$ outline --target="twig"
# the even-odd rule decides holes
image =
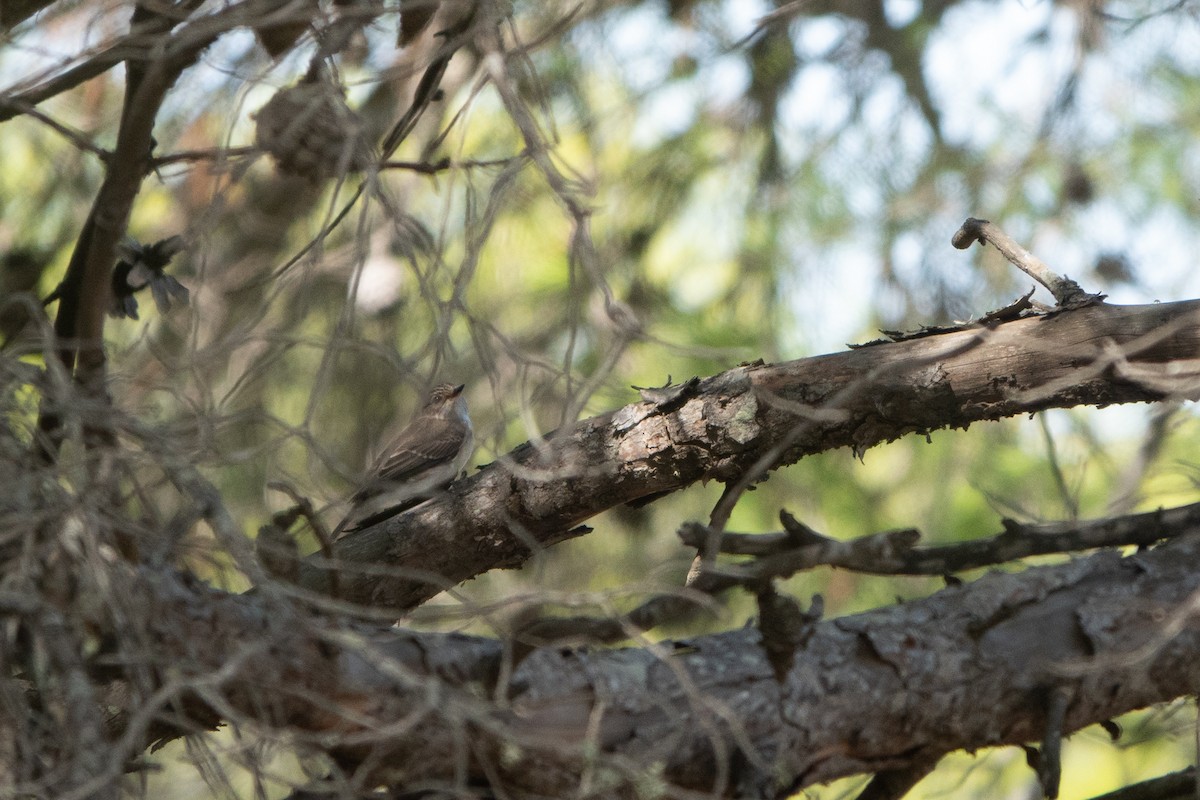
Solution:
[[[710,514],[710,519],[707,528],[708,533],[703,542],[696,545],[697,551],[685,581],[685,586],[691,586],[703,572],[714,564],[719,552],[720,537],[732,513],[733,508],[740,494],[732,483],[726,483],[721,496]]]
[[[935,758],[917,758],[905,767],[880,771],[872,779],[865,789],[854,800],[898,800],[906,795],[908,791],[932,771],[939,761]]]
[[[846,542],[812,533],[817,539],[796,547],[794,533],[746,534],[722,533],[719,547],[722,553],[759,556],[759,561],[721,567],[719,573],[737,582],[782,577],[819,566],[832,566],[870,574],[891,575],[942,575],[1004,563],[1031,556],[1130,545],[1145,546],[1190,532],[1200,525],[1200,502],[1171,509],[1083,522],[1025,525],[1005,519],[1003,532],[982,540],[935,547],[915,547],[920,533],[912,529],[879,533]],[[688,522],[677,532],[685,546],[701,547],[710,535],[707,526]]]
[[[1124,466],[1117,478],[1115,491],[1111,492],[1106,512],[1113,515],[1128,513],[1141,499],[1139,491],[1151,468],[1162,453],[1168,440],[1171,427],[1180,415],[1182,404],[1178,402],[1166,402],[1155,405],[1152,409],[1148,426],[1136,455],[1129,463]]]
[[[513,626],[514,658],[517,663],[535,648],[558,645],[611,644],[626,640],[667,623],[685,621],[698,611],[708,606],[706,598],[721,591],[738,585],[738,581],[721,578],[714,579],[706,577],[712,573],[702,573],[701,581],[682,590],[655,595],[625,615],[554,617],[534,617],[518,620]]]
[[[524,154],[512,157],[483,160],[475,160],[455,161],[447,157],[434,162],[419,162],[396,160],[383,161],[378,165],[379,171],[390,170],[405,170],[425,174],[434,174],[450,170],[498,167],[505,167],[516,160],[524,158]]]
[[[961,250],[969,248],[975,242],[992,244],[1014,265],[1049,290],[1060,307],[1080,307],[1100,302],[1105,295],[1086,293],[1074,280],[1058,276],[1043,262],[1020,245],[990,221],[968,217],[952,238],[952,246]]]
[[[267,576],[256,558],[251,543],[224,504],[219,490],[191,464],[167,464],[165,470],[168,479],[180,494],[190,499],[194,504],[197,512],[206,521],[220,543],[230,555],[235,566],[244,572],[254,585],[266,583]]]
[[[1094,798],[1090,800],[1174,800],[1185,797],[1194,792],[1197,778],[1195,767],[1189,767],[1179,771],[1130,785]]]
[[[16,98],[0,101],[17,110],[24,116],[34,119],[50,128],[64,137],[80,150],[94,154],[102,161],[106,161],[112,156],[111,152],[97,145],[81,132],[56,120],[32,106]]]
[[[1054,800],[1058,795],[1061,779],[1061,753],[1064,723],[1067,708],[1073,692],[1062,686],[1056,686],[1049,690],[1044,711],[1045,715],[1045,727],[1040,756],[1037,767],[1038,778],[1045,797]]]
[[[733,44],[730,50],[741,49],[747,46],[765,31],[768,27],[786,23],[802,12],[806,6],[810,5],[810,0],[793,0],[756,19],[754,28],[747,34]]]
[[[426,110],[440,95],[440,85],[449,63],[457,51],[468,43],[470,31],[478,8],[472,3],[469,11],[456,23],[438,34],[443,37],[443,43],[418,82],[412,103],[409,108],[382,140],[380,150],[383,160],[388,159],[415,127],[417,122]]]
[[[18,95],[0,96],[0,123],[26,113],[27,109],[96,77],[104,73],[130,55],[130,46],[122,41],[98,53],[87,60],[69,69],[40,85]]]
[[[216,161],[225,162],[240,158],[254,157],[262,152],[260,148],[249,146],[241,147],[210,148],[195,150],[178,151],[151,158],[151,165],[155,168],[181,162]]]
[[[1078,518],[1079,512],[1079,504],[1072,494],[1067,482],[1063,467],[1057,452],[1056,443],[1045,413],[1038,415],[1039,425],[1046,448],[1048,465],[1056,487],[1069,519],[1074,520]]]
[[[69,90],[102,74],[121,62],[144,57],[147,42],[154,42],[158,37],[166,35],[179,20],[179,15],[189,13],[201,4],[201,0],[187,0],[174,9],[174,15],[156,15],[138,20],[130,31],[87,59],[37,86],[18,94],[9,95],[7,90],[0,92],[0,123],[28,112],[28,108]],[[225,16],[231,16],[239,11],[235,9]],[[221,32],[213,30],[213,38]]]
[[[95,778],[103,772],[105,754],[103,717],[94,686],[90,680],[83,655],[84,647],[81,634],[66,616],[49,605],[41,605],[32,622],[40,651],[61,683],[61,696],[66,724],[73,740],[64,749],[69,755],[62,766],[67,769],[66,787],[80,791],[78,796],[116,798],[115,788],[111,780],[99,781]]]

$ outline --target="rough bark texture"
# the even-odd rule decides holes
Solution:
[[[994,575],[916,601],[817,624],[782,682],[776,680],[757,629],[750,628],[640,648],[601,650],[550,648],[536,650],[509,673],[503,643],[479,637],[372,629],[332,618],[305,617],[273,595],[228,597],[159,576],[146,582],[130,610],[146,628],[164,663],[189,666],[180,686],[223,687],[225,701],[240,714],[295,728],[301,740],[339,733],[331,754],[366,787],[381,781],[406,790],[491,784],[515,797],[634,796],[655,784],[674,797],[683,789],[744,796],[774,796],[838,777],[926,763],[950,751],[1035,741],[1043,736],[1045,704],[1053,691],[1069,698],[1063,733],[1190,692],[1200,681],[1200,633],[1187,624],[1200,592],[1200,526],[1182,538],[1125,559],[1108,550],[1060,565]]]
[[[124,63],[127,94],[112,152],[44,114],[41,122],[103,157],[104,179],[63,278],[53,343],[91,405],[30,379],[19,396],[41,393],[44,472],[26,476],[17,457],[8,470],[34,501],[6,507],[6,558],[19,567],[0,577],[0,664],[0,786],[19,796],[114,797],[149,745],[224,724],[324,757],[339,797],[365,796],[384,783],[395,797],[781,797],[816,782],[881,771],[907,787],[949,751],[1049,739],[1132,709],[1194,693],[1200,680],[1199,635],[1189,623],[1200,606],[1200,514],[1193,508],[1120,520],[1144,551],[1126,556],[1096,549],[1097,527],[1055,532],[1087,558],[984,578],[919,600],[827,622],[774,588],[773,578],[818,564],[855,568],[957,570],[965,563],[888,541],[888,559],[818,537],[775,556],[775,572],[707,571],[672,601],[741,584],[757,595],[762,617],[754,628],[625,648],[532,646],[533,637],[493,638],[408,631],[362,621],[365,610],[397,616],[439,592],[496,567],[517,567],[540,549],[585,532],[579,524],[607,508],[651,499],[707,479],[742,487],[807,455],[845,446],[858,451],[900,437],[1052,408],[1200,396],[1200,301],[1135,307],[1098,305],[781,364],[743,366],[712,377],[642,392],[642,401],[523,446],[429,504],[334,543],[330,554],[297,565],[280,522],[284,554],[273,582],[213,488],[186,464],[188,449],[164,442],[113,467],[130,431],[106,399],[104,334],[113,257],[147,173],[186,154],[154,158],[156,119],[177,77],[225,32],[251,28],[277,57],[308,30],[323,60],[391,4],[315,3],[268,0],[215,4],[135,2],[129,30],[0,99],[1,123]],[[402,3],[401,44],[428,25],[425,50],[380,84],[411,69],[413,103],[382,142],[385,160],[443,94],[443,76],[458,51],[479,62],[459,79],[494,89],[524,143],[523,153],[569,212],[573,305],[599,290],[624,345],[643,332],[607,286],[590,233],[591,203],[557,167],[521,86],[539,87],[522,65],[537,42],[503,4],[440,1],[429,4],[446,24],[430,24],[420,3]],[[437,327],[439,355],[509,182],[523,166],[515,159],[492,183],[487,210],[464,217],[469,249]],[[201,518],[213,532],[219,571],[232,561],[259,585],[245,596],[226,593],[173,569]],[[305,222],[264,225],[261,197],[251,197],[253,241],[204,252],[207,263],[238,271],[262,266],[248,249],[275,255]],[[86,462],[55,462],[67,411],[83,419]],[[0,0],[0,30],[8,31],[52,4],[45,0]],[[864,4],[870,48],[919,66],[883,41],[882,4]],[[156,481],[139,482],[146,454],[187,503],[158,503]],[[1011,544],[1014,559],[1042,550],[1013,525],[985,558]],[[332,224],[275,273],[276,279],[328,242]],[[768,14],[753,38],[787,37],[783,14]],[[204,214],[253,184],[217,189],[216,169]],[[654,615],[610,618],[614,642]],[[222,303],[264,309],[261,293],[228,291]],[[703,546],[721,537],[720,517],[696,528]],[[209,336],[189,339],[191,365],[203,365]],[[252,408],[235,384],[220,404]],[[210,339],[222,366],[233,335]],[[197,754],[195,764],[210,777],[224,767]],[[289,203],[317,203],[320,192],[310,186]],[[279,331],[279,353],[306,340]],[[924,21],[929,30],[947,3],[931,3]],[[62,480],[71,470],[100,473],[95,480]],[[761,100],[774,92],[770,78],[748,96]],[[784,546],[802,535],[785,523]],[[221,227],[189,225],[198,237]],[[250,330],[228,312],[234,332]]]
[[[890,770],[918,774],[946,752],[1042,739],[1049,708],[1064,710],[1062,732],[1192,692],[1200,679],[1197,634],[1186,625],[1200,592],[1200,526],[1184,511],[1131,518],[1113,528],[1149,527],[1173,541],[1126,559],[1106,551],[1062,565],[996,575],[913,602],[811,625],[776,598],[781,617],[752,628],[629,649],[545,647],[467,636],[410,632],[358,622],[325,596],[266,581],[251,595],[228,595],[166,570],[105,561],[102,585],[125,587],[97,595],[95,629],[115,631],[94,663],[71,666],[82,679],[110,678],[112,693],[84,705],[121,709],[111,722],[114,755],[85,776],[114,786],[125,763],[151,743],[226,721],[264,724],[291,732],[291,742],[332,756],[349,797],[383,783],[398,792],[490,786],[511,797],[715,795],[769,797],[841,776]],[[1051,407],[1195,396],[1198,302],[1138,307],[1099,307],[771,366],[745,366],[715,377],[644,394],[649,398],[520,448],[429,505],[337,542],[335,555],[365,569],[341,573],[342,597],[398,610],[486,569],[519,564],[533,549],[561,540],[592,513],[708,478],[736,481],[810,453],[841,446],[861,448],[902,435]],[[761,627],[785,631],[800,622],[793,653],[765,647]],[[325,590],[328,574],[309,562],[299,588]],[[23,597],[0,594],[0,606],[20,610]]]
[[[1097,305],[1051,315],[778,364],[743,366],[555,432],[543,441],[526,444],[467,480],[457,482],[443,499],[337,541],[334,555],[343,562],[338,594],[348,600],[376,607],[408,608],[450,586],[493,568],[519,566],[535,549],[570,538],[572,528],[605,509],[680,489],[700,480],[736,481],[747,473],[794,462],[805,455],[846,446],[860,450],[904,436],[1051,408],[1197,397],[1200,348],[1200,300],[1140,306]],[[301,582],[312,590],[330,592],[329,570],[317,560],[303,566]]]

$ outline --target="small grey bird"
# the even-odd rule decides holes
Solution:
[[[434,496],[457,478],[473,450],[473,429],[463,394],[464,385],[440,384],[432,389],[428,402],[414,418],[396,437],[372,470],[365,484],[351,499],[351,510],[335,531],[335,536],[369,525],[413,507]]]

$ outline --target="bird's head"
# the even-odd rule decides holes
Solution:
[[[433,387],[423,413],[443,417],[448,417],[456,413],[463,415],[466,413],[465,398],[461,396],[466,384],[453,385],[446,382]]]

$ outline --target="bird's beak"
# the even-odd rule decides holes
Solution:
[[[451,397],[458,397],[462,393],[465,388],[465,384],[460,384],[453,388],[451,395]]]

